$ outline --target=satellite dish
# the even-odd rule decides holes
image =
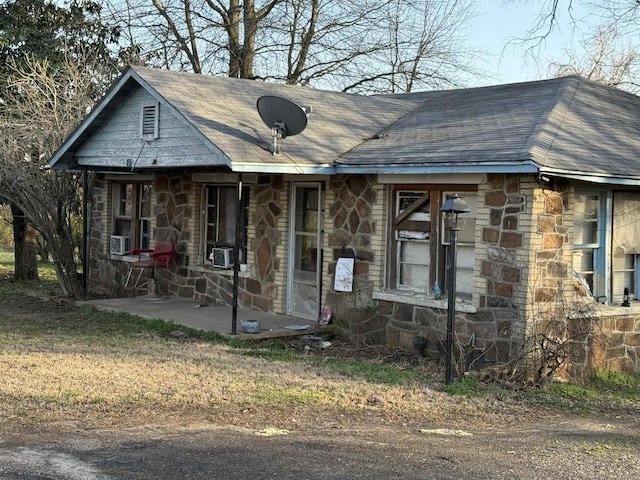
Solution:
[[[307,127],[307,118],[308,108],[304,108],[284,98],[273,96],[262,96],[257,101],[257,109],[262,120],[271,130],[271,134],[274,140],[273,147],[273,155],[280,153],[279,148],[278,140],[301,133]]]

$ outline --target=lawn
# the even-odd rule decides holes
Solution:
[[[71,300],[56,296],[56,285],[45,272],[51,268],[44,265],[40,282],[18,282],[9,278],[12,271],[12,254],[0,252],[0,411],[0,426],[6,429],[64,422],[79,422],[88,428],[157,424],[176,425],[205,422],[251,426],[271,426],[290,429],[364,421],[389,425],[418,425],[445,423],[449,425],[495,425],[526,421],[542,416],[568,414],[617,416],[640,412],[640,376],[604,373],[585,386],[554,384],[546,391],[518,390],[494,384],[485,384],[472,377],[445,388],[441,366],[427,359],[416,360],[401,352],[373,346],[352,345],[337,340],[327,350],[302,353],[293,344],[274,341],[257,344],[224,341],[215,336],[156,320],[146,320],[126,314],[101,312],[90,307],[77,307]]]

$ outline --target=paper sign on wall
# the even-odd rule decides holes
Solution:
[[[334,289],[335,291],[344,292],[351,292],[353,284],[354,258],[339,258],[337,261],[335,274]]]

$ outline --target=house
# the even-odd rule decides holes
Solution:
[[[88,278],[90,292],[124,297],[126,275],[135,258],[125,252],[164,241],[173,242],[177,253],[170,267],[155,273],[159,292],[229,305],[234,289],[231,248],[239,244],[238,302],[243,306],[317,321],[321,311],[330,306],[335,325],[346,334],[411,349],[416,336],[427,337],[427,352],[436,356],[446,328],[447,302],[434,296],[434,288],[446,286],[449,231],[438,209],[455,192],[466,200],[471,212],[461,217],[457,248],[455,330],[459,346],[491,363],[517,360],[536,340],[554,337],[553,361],[561,362],[567,348],[582,352],[576,362],[591,367],[640,371],[640,183],[640,97],[575,77],[478,88],[366,97],[263,82],[129,67],[49,162],[52,168],[92,172],[92,186],[88,194]],[[274,137],[255,107],[263,96],[283,98],[309,111],[307,127],[299,134],[277,140],[279,153],[273,154]],[[355,258],[347,289],[335,289],[334,275],[339,258]],[[620,306],[627,291],[630,307]]]

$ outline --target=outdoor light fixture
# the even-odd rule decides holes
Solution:
[[[623,301],[621,305],[621,306],[626,307],[630,307],[629,294],[629,288],[627,287],[624,288],[623,297]]]
[[[456,277],[456,253],[458,225],[458,215],[464,213],[468,213],[470,210],[464,199],[456,194],[451,194],[446,200],[440,209],[443,217],[449,221],[450,241],[450,245],[447,268],[448,268],[448,283],[447,287],[448,299],[447,326],[445,372],[445,381],[447,385],[451,384],[453,380],[452,370],[453,352],[454,323],[455,319]]]

